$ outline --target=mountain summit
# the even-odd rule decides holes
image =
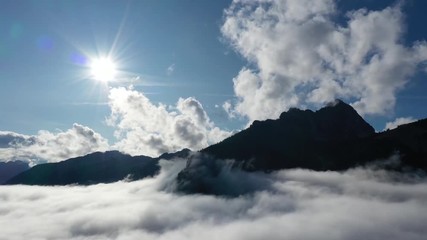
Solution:
[[[236,187],[231,189],[218,182],[222,171],[235,168],[245,171],[259,171],[268,172],[282,169],[297,168],[305,168],[319,171],[332,170],[345,170],[349,168],[367,164],[377,160],[385,160],[391,158],[400,160],[396,170],[402,170],[412,168],[427,170],[427,119],[401,126],[396,129],[376,134],[374,130],[350,105],[338,100],[317,111],[292,109],[281,114],[279,119],[275,120],[256,121],[248,128],[226,139],[219,143],[202,150],[198,156],[193,156],[188,160],[187,167],[179,173],[177,180],[179,190],[188,193],[225,194],[242,194],[250,191],[251,186],[240,186],[236,193]]]
[[[246,170],[273,170],[298,167],[322,170],[349,167],[344,157],[338,162],[333,156],[340,146],[346,143],[350,144],[354,140],[374,135],[375,131],[351,106],[337,99],[335,102],[317,111],[303,110],[292,108],[288,111],[281,114],[278,120],[254,121],[250,127],[219,143],[206,148],[201,152],[223,159],[233,159],[239,161],[246,161],[243,165]]]

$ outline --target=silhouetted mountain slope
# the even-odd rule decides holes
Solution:
[[[106,183],[121,180],[128,176],[137,179],[153,175],[157,172],[159,168],[157,164],[157,160],[152,158],[143,156],[133,157],[129,155],[123,154],[117,151],[110,151],[104,153],[98,152],[56,163],[52,163],[42,164],[35,166],[29,170],[18,175],[7,182],[7,184],[49,185],[85,184]]]
[[[185,157],[191,152],[187,149],[174,153],[165,154],[158,158],[153,158],[145,156],[132,156],[115,151],[103,152],[98,152],[60,162],[43,164],[38,165],[20,174],[9,180],[6,184],[48,185],[57,185],[80,184],[84,185],[102,183],[106,183],[118,181],[127,178],[131,180],[135,180],[155,175],[160,169],[158,162],[161,159],[169,160],[175,157]]]
[[[177,179],[179,190],[192,193],[216,193],[217,183],[215,179],[224,169],[237,168],[247,171],[271,171],[290,168],[304,168],[316,170],[343,170],[368,163],[375,160],[387,159],[394,155],[398,154],[401,161],[400,168],[412,167],[427,170],[427,119],[401,126],[396,129],[380,133],[375,133],[374,129],[349,105],[341,101],[336,101],[335,103],[316,111],[292,109],[281,114],[280,118],[276,120],[256,121],[248,128],[226,139],[219,143],[202,150],[200,155],[190,158],[185,169],[180,172]]]
[[[0,162],[0,184],[5,183],[5,182],[18,174],[27,170],[30,168],[28,164],[28,163],[21,161],[12,161],[10,162]]]
[[[376,134],[373,138],[368,140],[366,144],[370,142],[372,143],[371,147],[371,151],[382,150],[385,152],[392,150],[398,152],[401,157],[401,161],[409,166],[422,169],[427,171],[427,119],[423,119],[412,123],[402,125],[395,129]]]

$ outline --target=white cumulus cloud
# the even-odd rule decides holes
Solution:
[[[0,160],[2,161],[21,160],[30,162],[32,164],[37,164],[41,162],[55,162],[87,154],[96,151],[104,151],[109,149],[108,141],[95,131],[88,127],[75,123],[70,129],[54,133],[44,130],[39,131],[37,135],[25,135],[12,132],[0,132]]]
[[[107,118],[107,123],[115,129],[116,142],[110,145],[106,139],[88,127],[75,123],[71,129],[57,133],[44,130],[39,131],[37,135],[32,136],[12,132],[0,131],[0,161],[24,160],[29,162],[33,165],[45,162],[55,162],[91,153],[95,151],[105,151],[111,149],[116,149],[134,155],[140,155],[157,156],[166,152],[174,152],[186,148],[197,150],[218,142],[229,136],[231,133],[220,129],[214,125],[198,100],[192,97],[179,98],[175,106],[167,106],[161,103],[157,104],[152,103],[142,92],[120,87],[110,89],[108,103],[112,113]]]
[[[411,117],[399,117],[401,118],[396,118],[395,120],[391,122],[387,122],[385,127],[384,130],[390,129],[389,130],[396,128],[400,125],[406,124],[409,123],[414,122],[417,120]]]
[[[234,79],[234,90],[238,99],[234,107],[236,112],[247,117],[251,120],[257,119],[276,118],[283,111],[295,106],[304,106],[308,104],[323,104],[338,98],[348,99],[360,114],[384,114],[393,109],[396,101],[396,95],[419,69],[419,64],[427,60],[427,42],[416,42],[408,46],[402,43],[405,31],[404,16],[400,5],[391,6],[380,10],[371,10],[363,9],[345,13],[345,22],[337,22],[340,12],[337,8],[334,0],[313,1],[309,0],[285,0],[281,1],[265,0],[244,1],[235,0],[225,12],[225,19],[221,29],[224,37],[234,49],[250,62],[252,67],[244,67]]]
[[[185,148],[189,148],[193,150],[198,150],[211,144],[218,142],[231,134],[222,130],[215,126],[206,113],[199,101],[192,97],[179,99],[175,106],[169,107],[161,103],[157,104],[152,103],[143,93],[133,90],[121,87],[119,88],[111,88],[109,96],[109,103],[111,110],[111,114],[107,121],[109,124],[117,129],[115,133],[118,140],[114,147],[127,153],[135,155],[141,154],[151,156],[156,156],[165,152],[173,152]]]

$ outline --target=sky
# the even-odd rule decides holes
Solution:
[[[338,97],[350,104],[378,131],[427,117],[426,110],[427,31],[425,27],[427,2],[420,0],[394,1],[389,0],[257,1],[224,0],[213,1],[167,0],[115,1],[103,0],[95,1],[2,0],[0,6],[0,161],[24,160],[34,164],[58,161],[96,151],[115,149],[134,155],[156,156],[164,152],[171,152],[186,148],[197,150],[217,142],[246,127],[254,120],[274,119],[291,107],[306,108],[315,110]],[[116,72],[107,82],[94,75],[94,61],[108,58],[116,67],[101,67],[101,73]]]

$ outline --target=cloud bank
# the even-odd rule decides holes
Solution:
[[[50,187],[24,186],[0,186],[0,224],[2,228],[0,239],[204,239],[341,239],[399,239],[418,240],[425,239],[427,232],[425,225],[427,218],[427,196],[426,179],[406,176],[379,170],[353,169],[346,172],[317,172],[305,170],[290,170],[280,171],[270,175],[252,173],[234,178],[235,184],[247,181],[249,176],[262,179],[271,183],[268,189],[259,188],[255,193],[234,198],[225,198],[212,196],[175,194],[167,191],[179,170],[185,166],[185,160],[163,161],[161,174],[154,178],[131,182],[119,182],[111,184],[102,184],[85,187],[79,186]],[[229,171],[223,174],[237,174]]]
[[[20,160],[27,161],[32,165],[48,161],[55,162],[87,154],[96,151],[105,151],[109,149],[108,141],[98,133],[88,127],[75,123],[70,129],[55,133],[43,130],[39,131],[37,135],[30,136],[11,132],[0,131],[0,161],[7,161]]]
[[[412,76],[422,70],[418,66],[427,60],[427,42],[416,42],[407,46],[402,41],[405,31],[404,16],[400,5],[391,6],[378,11],[363,9],[345,13],[345,21],[339,21],[341,14],[337,8],[334,0],[315,1],[305,0],[287,0],[283,1],[263,0],[250,1],[234,0],[230,7],[225,10],[224,21],[221,30],[224,37],[236,51],[246,58],[251,65],[243,68],[233,80],[235,93],[238,98],[231,112],[246,116],[251,120],[258,119],[277,118],[281,112],[291,107],[305,106],[309,104],[323,104],[338,98],[349,100],[360,114],[384,114],[393,109],[396,101],[396,93],[405,86]],[[229,105],[226,111],[230,112]]]
[[[209,145],[220,141],[230,135],[229,132],[222,130],[215,126],[206,113],[201,103],[193,97],[179,99],[175,106],[167,106],[161,103],[157,104],[152,103],[143,93],[130,89],[121,87],[119,88],[111,88],[109,96],[109,103],[111,110],[111,114],[107,121],[107,123],[117,129],[115,133],[118,140],[112,147],[133,155],[141,154],[151,156],[157,156],[165,152],[174,152],[186,148],[194,150],[198,150]]]

